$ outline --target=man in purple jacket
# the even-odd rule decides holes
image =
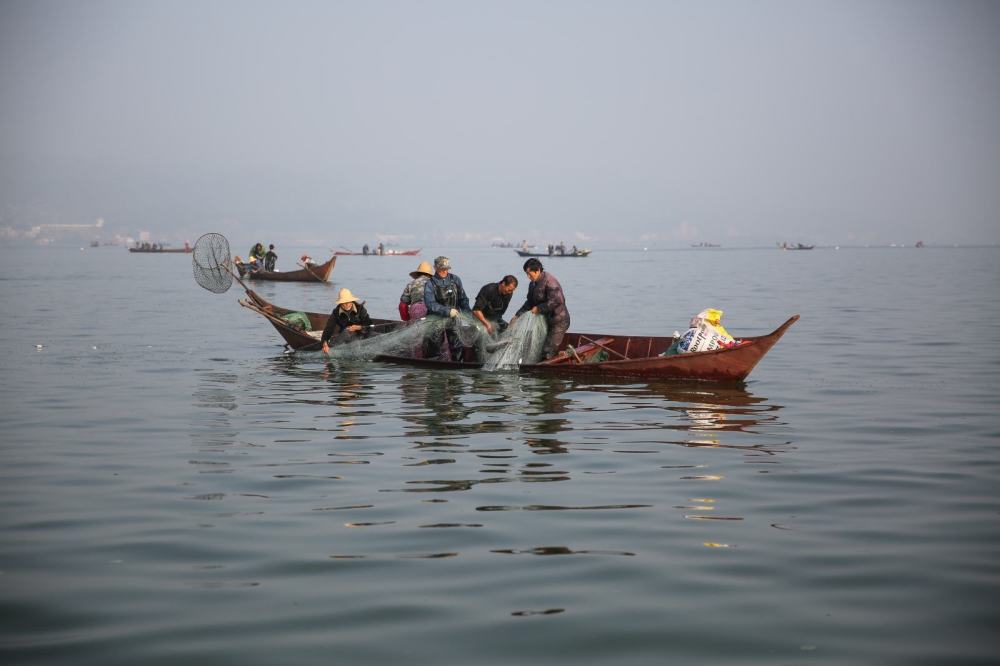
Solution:
[[[543,355],[546,360],[554,356],[570,324],[570,319],[561,285],[555,277],[544,271],[542,263],[533,257],[524,262],[523,269],[530,281],[526,301],[516,313],[515,318],[521,314],[530,310],[533,314],[540,314],[546,317],[548,329],[543,349]]]

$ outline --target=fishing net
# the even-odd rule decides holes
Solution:
[[[396,330],[364,339],[335,340],[330,347],[330,356],[344,360],[369,360],[379,355],[388,355],[415,358],[450,358],[445,333],[449,333],[465,347],[475,350],[478,359],[484,358],[491,339],[480,322],[468,313],[460,313],[456,318],[450,318],[431,315],[410,323]]]
[[[233,281],[232,264],[228,240],[223,235],[216,233],[208,233],[201,236],[194,246],[192,256],[193,271],[196,282],[205,289],[215,293],[225,293],[231,286]]]
[[[368,361],[380,355],[399,356],[409,358],[436,358],[449,353],[445,335],[449,330],[467,348],[473,349],[478,360],[483,363],[484,369],[492,371],[515,369],[522,363],[537,363],[542,357],[542,350],[547,331],[546,319],[542,316],[528,313],[520,317],[499,336],[489,335],[480,321],[467,313],[461,313],[455,318],[440,317],[432,315],[410,323],[396,330],[367,338],[334,340],[330,346],[329,357],[343,362]]]
[[[547,324],[544,316],[527,312],[514,321],[497,340],[486,343],[487,356],[482,368],[491,371],[516,369],[519,365],[537,363],[542,357],[544,343],[547,333]]]
[[[347,361],[367,361],[379,355],[387,355],[409,357],[418,357],[422,355],[426,342],[442,338],[450,319],[431,316],[408,324],[394,331],[364,339],[359,339],[342,342],[335,341],[330,347],[329,357]]]

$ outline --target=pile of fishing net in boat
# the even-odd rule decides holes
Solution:
[[[487,355],[483,363],[484,370],[502,370],[515,369],[522,364],[532,364],[542,360],[543,347],[547,332],[546,317],[528,312],[519,317],[496,339],[486,346]]]
[[[487,333],[481,321],[466,313],[460,313],[455,319],[445,318],[431,315],[390,332],[331,346],[329,354],[330,358],[345,361],[368,361],[380,355],[398,356],[410,358],[438,358],[437,353],[447,354],[447,344],[444,340],[446,329],[452,329],[466,348],[474,349],[476,358],[486,370],[506,370],[515,369],[522,364],[536,363],[541,360],[547,325],[543,316],[526,313],[519,317],[500,335]],[[436,355],[425,356],[429,350]]]

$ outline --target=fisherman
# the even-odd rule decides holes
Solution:
[[[372,322],[363,302],[359,301],[348,288],[341,288],[338,295],[338,299],[323,331],[321,338],[323,352],[328,353],[331,340],[336,344],[341,344],[357,339],[367,338],[370,334]]]
[[[532,257],[524,263],[523,268],[531,283],[528,288],[527,299],[517,312],[512,322],[523,313],[528,311],[545,316],[548,328],[543,347],[543,357],[547,359],[554,356],[570,324],[570,315],[566,306],[562,287],[554,276],[544,271],[542,263],[536,258]]]
[[[452,318],[444,330],[452,361],[462,362],[464,346],[459,338],[456,323],[459,312],[469,312],[469,303],[460,278],[450,272],[451,266],[449,258],[445,256],[438,256],[434,261],[434,273],[425,284],[424,293],[424,303],[429,314]],[[440,347],[440,340],[430,341],[425,352],[425,359],[441,354],[435,347]]]
[[[378,255],[380,256],[384,256],[385,254],[385,249],[384,244],[383,242],[379,242],[377,248],[378,246]]]
[[[406,286],[401,296],[398,308],[400,316],[403,321],[419,320],[427,314],[427,308],[424,302],[424,287],[433,274],[433,270],[430,263],[426,261],[422,261],[414,272],[409,273],[412,279]]]
[[[267,252],[264,256],[264,270],[271,272],[275,270],[277,255],[274,251],[274,244],[270,244]]]
[[[248,254],[247,261],[253,261],[255,258],[258,262],[262,262],[266,254],[262,243],[258,242],[253,245]]]
[[[303,267],[308,269],[317,265],[313,259],[307,254],[303,254],[300,258],[300,262]]]
[[[368,256],[370,253],[370,249],[368,244],[367,243],[363,245],[362,252],[363,256]]]
[[[498,282],[492,282],[485,285],[478,292],[472,311],[473,315],[481,321],[489,334],[500,334],[509,326],[502,318],[508,307],[514,292],[518,284],[517,278],[512,275],[506,275]]]

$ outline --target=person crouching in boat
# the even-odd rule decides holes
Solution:
[[[434,273],[430,263],[426,261],[422,261],[414,272],[409,273],[412,279],[403,290],[398,307],[400,316],[403,321],[419,320],[427,314],[427,309],[424,303],[424,290],[427,282]]]
[[[248,254],[248,261],[256,260],[262,266],[266,252],[262,243],[256,242],[251,248]]]
[[[557,279],[552,275],[544,271],[542,263],[536,258],[530,258],[523,265],[524,271],[530,281],[526,301],[519,309],[511,323],[523,313],[528,311],[545,316],[548,329],[543,348],[543,355],[545,359],[553,357],[559,347],[570,324],[570,315],[566,306],[563,290]]]
[[[518,284],[517,278],[512,275],[506,275],[499,282],[486,284],[479,291],[472,310],[473,314],[484,326],[489,334],[501,334],[509,324],[502,318],[508,307],[514,292]]]
[[[425,284],[424,301],[428,313],[452,319],[445,329],[444,336],[448,344],[452,361],[459,362],[463,359],[464,346],[459,337],[456,324],[459,312],[469,312],[469,302],[461,280],[458,276],[451,273],[451,265],[448,257],[440,256],[434,260],[434,273]],[[441,340],[429,341],[425,353],[425,358],[432,358],[440,353]]]
[[[363,303],[358,300],[346,287],[339,290],[338,299],[323,331],[321,338],[323,352],[328,354],[331,341],[335,344],[342,344],[357,339],[367,338],[371,331],[372,321]]]

